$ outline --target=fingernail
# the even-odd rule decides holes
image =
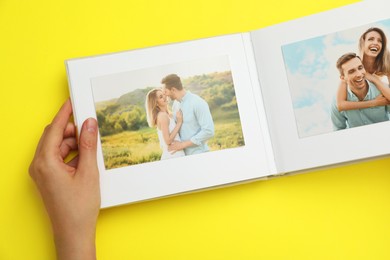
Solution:
[[[87,119],[86,125],[87,127],[87,131],[92,133],[96,132],[97,126],[96,120],[92,118],[88,118],[90,119]]]

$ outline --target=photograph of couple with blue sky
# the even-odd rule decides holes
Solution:
[[[182,157],[199,153],[215,151],[244,146],[244,140],[234,86],[232,74],[229,63],[228,55],[195,60],[130,71],[92,78],[91,83],[105,167],[107,170],[168,159]],[[175,82],[179,82],[182,87],[172,86]],[[170,149],[174,144],[176,148]]]
[[[386,53],[381,59],[387,64],[381,70],[376,63],[371,66],[363,66],[367,72],[377,75],[385,88],[389,87],[388,79],[390,74],[388,67],[390,67],[388,56],[390,29],[390,19],[373,23],[317,37],[283,45],[282,50],[292,103],[298,134],[300,138],[318,135],[332,132],[336,130],[334,119],[331,114],[339,113],[332,111],[332,104],[335,100],[339,92],[340,78],[340,72],[336,67],[336,63],[341,56],[347,53],[355,53],[359,55],[362,63],[367,64],[370,59],[359,46],[359,40],[368,29],[373,28],[379,28],[383,31],[385,40],[382,36],[378,37],[378,47],[370,47],[372,56],[378,55],[382,48]],[[355,108],[355,112],[348,112],[340,111],[340,118],[346,118],[346,128],[354,127],[353,123],[347,121],[354,117],[360,116]],[[360,109],[361,114],[368,113],[373,113],[374,109],[381,107],[386,115],[386,121],[388,121],[388,107],[383,104],[375,107]],[[383,91],[379,91],[379,95],[387,95]],[[368,121],[362,118],[363,126]],[[385,120],[374,121],[370,123],[377,123]],[[349,90],[348,96],[353,95]]]

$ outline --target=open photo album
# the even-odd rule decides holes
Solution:
[[[99,131],[97,155],[103,208],[249,181],[386,155],[390,153],[390,105],[390,58],[388,42],[390,38],[390,13],[384,8],[386,1],[373,0],[358,3],[254,31],[104,55],[66,60],[66,65],[75,123],[78,127],[89,117],[97,118]]]

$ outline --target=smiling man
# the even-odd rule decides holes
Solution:
[[[354,53],[348,53],[341,56],[338,60],[336,65],[340,73],[340,78],[347,83],[348,87],[347,96],[347,101],[357,101],[355,102],[371,100],[382,94],[372,82],[366,80],[365,76],[366,72],[359,56]],[[381,122],[389,120],[387,112],[387,106],[380,106],[362,109],[343,111],[338,111],[336,104],[336,101],[333,101],[331,109],[331,118],[334,130],[338,130]]]

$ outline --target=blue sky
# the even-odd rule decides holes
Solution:
[[[326,133],[332,131],[329,109],[336,92],[339,81],[339,75],[335,65],[338,57],[347,52],[354,52],[358,53],[358,41],[361,34],[370,27],[379,27],[386,32],[388,43],[390,39],[390,19],[351,29],[309,39],[282,46],[283,56],[287,73],[290,90],[299,136],[304,137]]]

